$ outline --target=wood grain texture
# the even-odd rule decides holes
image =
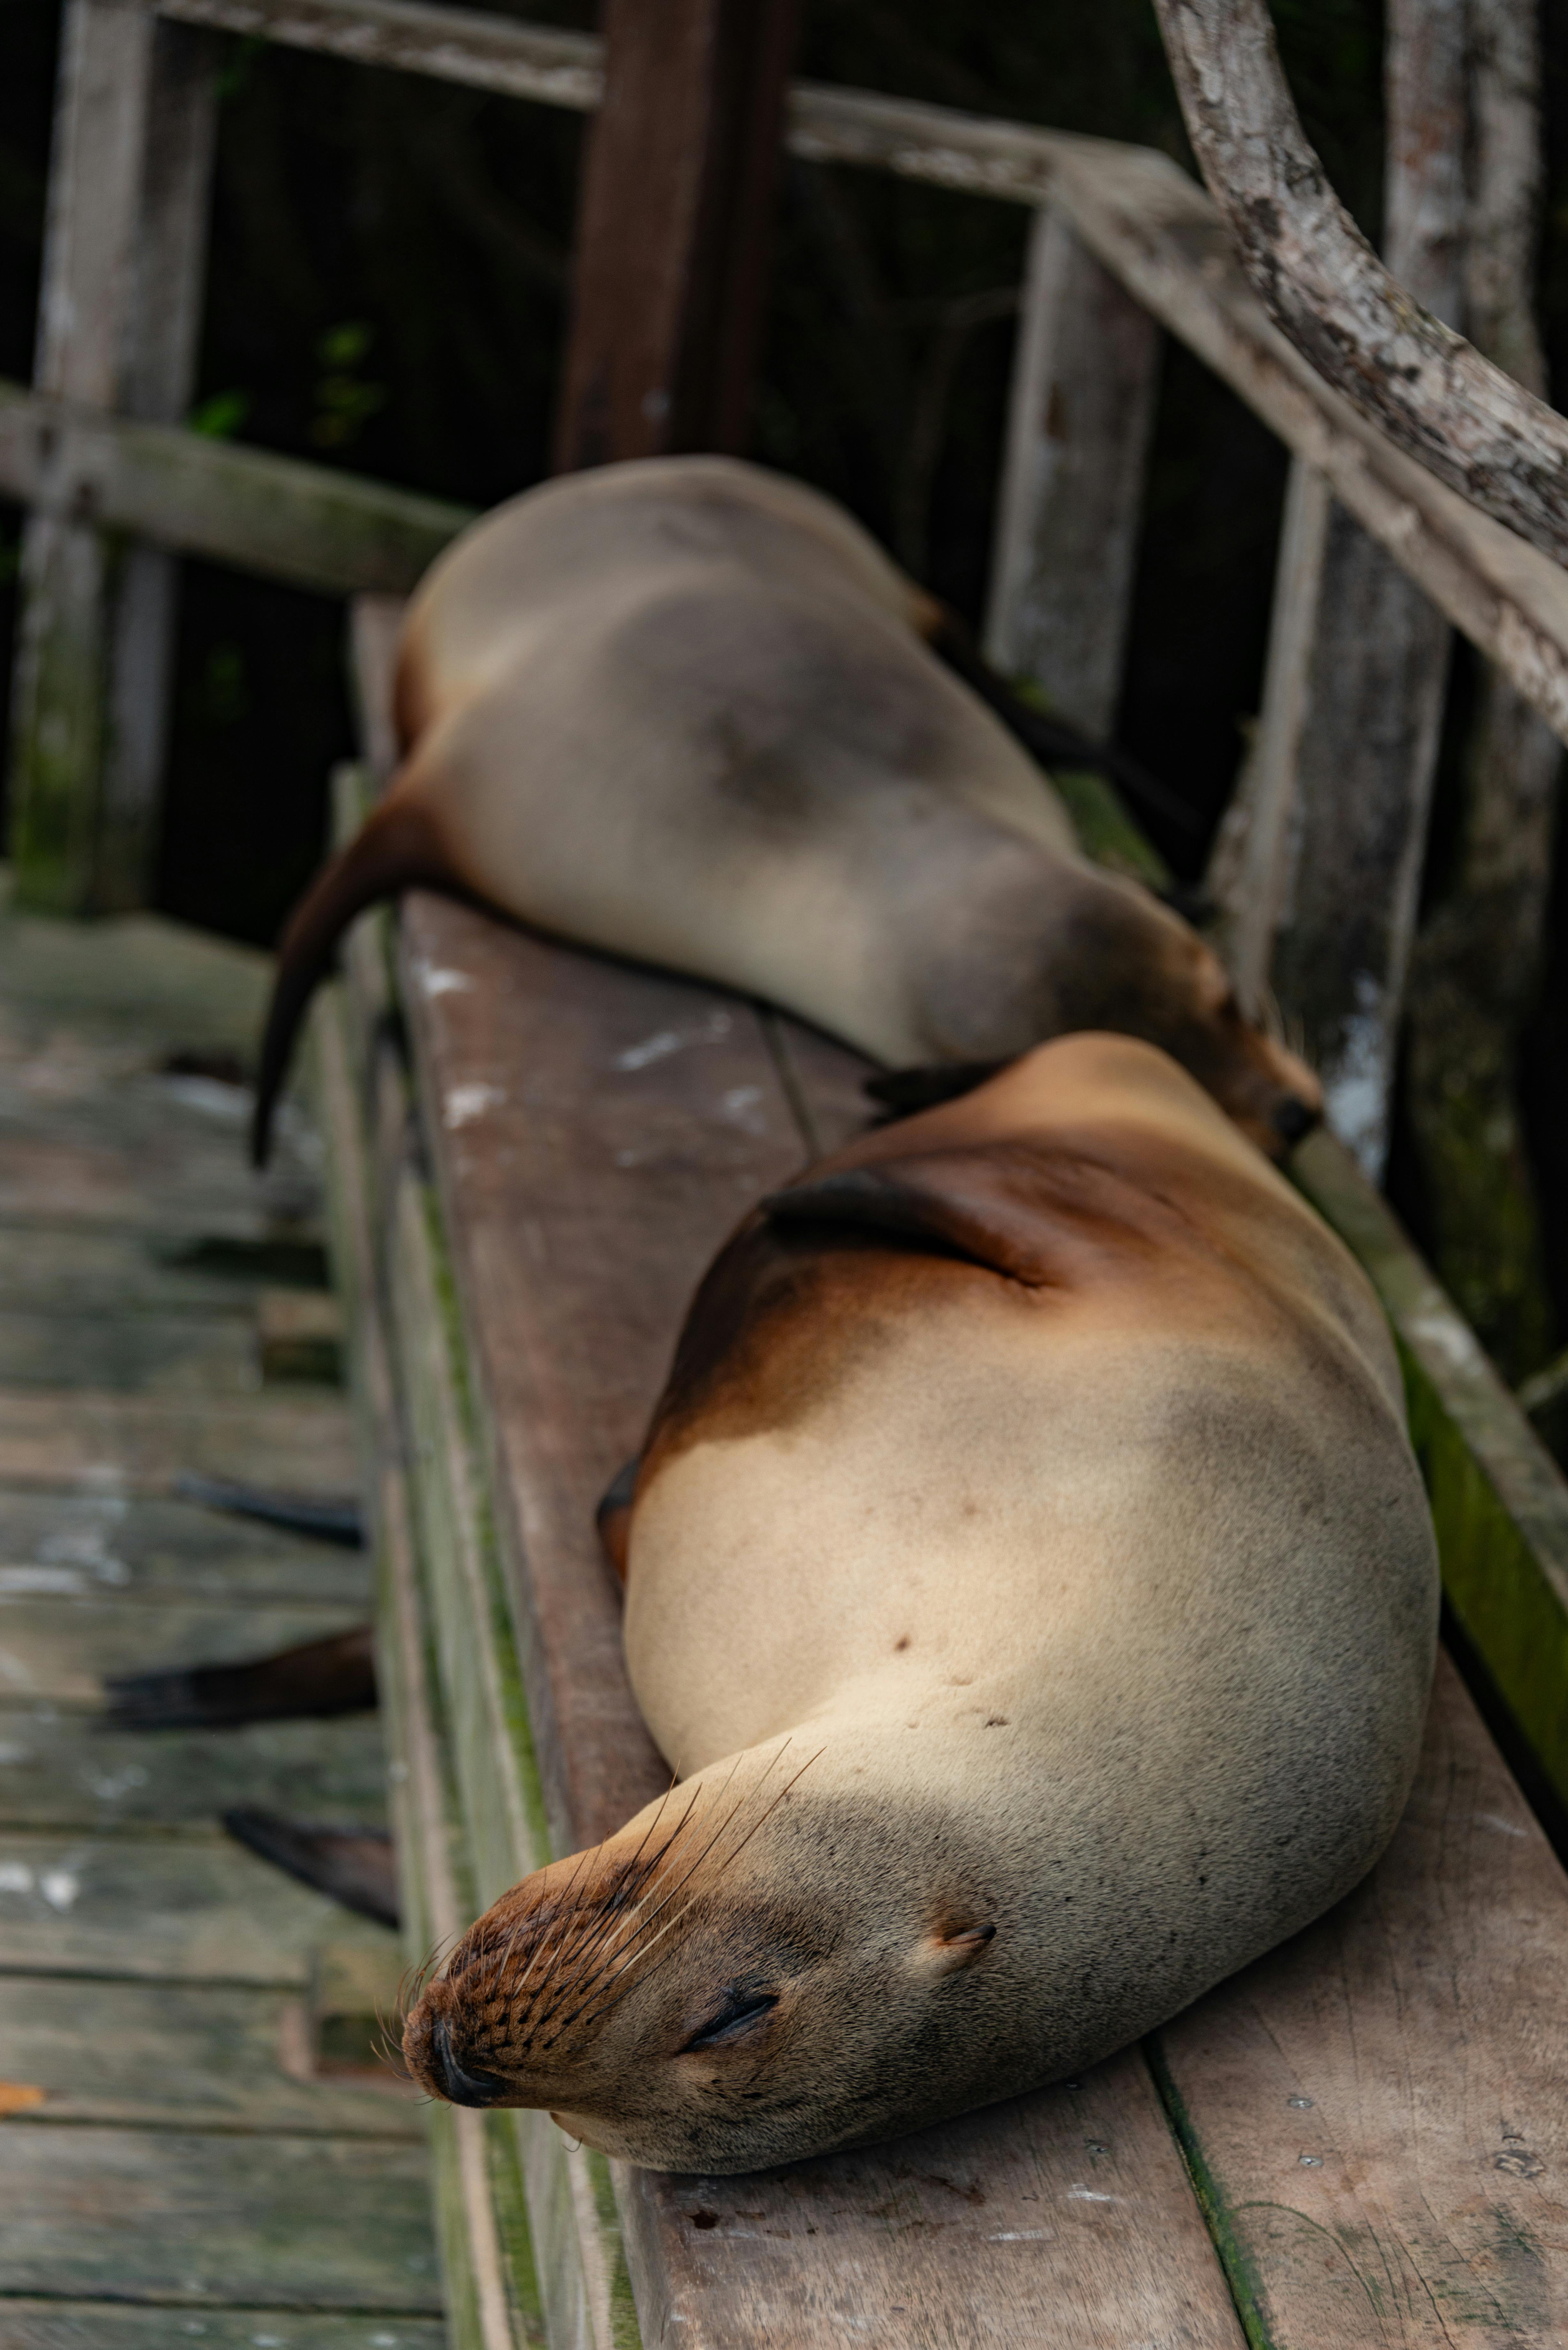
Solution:
[[[1026,264],[1018,357],[1015,360],[986,631],[987,656],[1008,674],[1026,676],[1048,696],[1049,703],[1097,740],[1109,740],[1116,716],[1143,497],[1145,463],[1159,365],[1160,337],[1153,320],[1079,240],[1059,211],[1046,205],[1036,215]]]
[[[197,2318],[160,2307],[141,2309],[103,2302],[9,2297],[0,2300],[0,2350],[254,2350],[259,2342],[270,2350],[449,2350],[447,2333],[440,2320],[385,2315],[350,2316],[265,2307],[207,2309]]]
[[[1445,1658],[1416,1790],[1390,1850],[1366,1885],[1319,1924],[1212,1994],[1159,2035],[1174,2101],[1230,2247],[1233,2277],[1269,2343],[1331,2350],[1475,2343],[1544,2350],[1568,2329],[1568,1882]]]
[[[223,1836],[163,1838],[149,1835],[0,1831],[0,1973],[46,1973],[306,1987],[317,1952],[327,1943],[364,1942],[383,1951],[393,1941],[388,1929],[351,1917],[323,1897],[297,1885]]]
[[[603,94],[586,149],[579,203],[572,305],[556,452],[556,471],[689,450],[742,451],[748,437],[755,350],[765,304],[773,205],[786,88],[799,17],[799,0],[666,0],[655,12],[636,0],[610,0],[604,17]]]
[[[86,2126],[0,2130],[0,2192],[7,2220],[0,2245],[0,2293],[40,2293],[67,2275],[76,2293],[193,2307],[232,2301],[436,2316],[441,2307],[421,2152],[395,2139],[140,2132]]]
[[[294,1994],[202,1984],[84,1981],[22,1976],[8,1978],[0,1995],[0,2080],[36,2084],[44,2092],[44,2103],[7,2123],[7,2127],[46,2127],[63,2123],[382,2137],[422,2143],[421,2116],[410,2091],[388,2076],[384,2085],[331,2077],[301,2077],[308,2047],[307,1999]]]
[[[179,1731],[112,1733],[95,1719],[59,1711],[52,1705],[0,1704],[0,1823],[8,1827],[67,1828],[95,1833],[117,1825],[211,1829],[225,1807],[245,1804],[332,1822],[379,1825],[386,1809],[386,1764],[379,1728],[373,1717],[258,1724],[220,1732]]]
[[[68,1415],[53,1391],[0,1390],[0,1482],[15,1487],[72,1487],[110,1494],[171,1493],[180,1477],[192,1473],[243,1482],[300,1493],[338,1496],[354,1489],[355,1453],[346,1409],[323,1396],[302,1401],[277,1394],[244,1399],[176,1399],[73,1389]]]
[[[598,1495],[640,1442],[686,1305],[706,1263],[753,1199],[799,1164],[800,1140],[751,1008],[691,983],[625,968],[509,931],[466,910],[415,893],[404,912],[404,1000],[421,1058],[421,1100],[444,1203],[506,1551],[529,1564],[520,1598],[519,1643],[553,1831],[562,1849],[607,1835],[668,1779],[633,1705],[620,1658],[618,1596],[592,1524]],[[430,991],[421,973],[461,970],[472,986]]]
[[[1144,2342],[1169,2350],[1241,2350],[1242,2333],[1141,2057],[1131,2051],[1070,2084],[880,2147],[740,2178],[670,2178],[635,2172],[628,2182],[639,2251],[664,2290],[656,2312],[644,2311],[645,2341],[784,2344],[871,2338],[889,2350],[943,2350],[972,2344],[1036,2345],[1044,2350],[1116,2350]]]
[[[370,1598],[370,1569],[365,1555],[335,1544],[306,1540],[189,1502],[43,1489],[16,1492],[0,1489],[0,1598],[112,1596],[158,1606],[168,1600],[273,1608],[315,1608],[364,1612]]]

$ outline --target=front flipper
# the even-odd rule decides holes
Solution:
[[[983,1150],[956,1149],[891,1159],[807,1179],[765,1198],[762,1209],[774,1227],[836,1226],[881,1235],[921,1250],[967,1260],[1032,1287],[1053,1286],[1061,1278],[1060,1250],[1053,1245],[1061,1216],[1036,1156],[1002,1145]]]

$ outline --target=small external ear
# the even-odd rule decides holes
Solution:
[[[952,1973],[972,1963],[983,1955],[996,1936],[995,1923],[989,1922],[929,1933],[922,1942],[921,1952],[930,1971],[940,1975]]]
[[[909,1155],[808,1178],[764,1198],[762,1210],[774,1225],[838,1225],[877,1232],[918,1249],[961,1257],[1031,1286],[1049,1285],[1053,1273],[1047,1252],[1050,1218],[1041,1197],[1040,1170],[1026,1154],[1002,1146],[985,1150],[954,1149]]]

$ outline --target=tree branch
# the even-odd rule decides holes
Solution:
[[[1341,205],[1303,132],[1282,70],[1264,0],[1154,0],[1187,126],[1205,180],[1236,238],[1243,265],[1272,320],[1320,374],[1394,441],[1475,504],[1563,564],[1568,562],[1568,422],[1426,310],[1390,276]]]

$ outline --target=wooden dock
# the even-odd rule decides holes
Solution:
[[[361,1555],[228,1518],[176,1495],[181,1476],[198,1471],[307,1492],[353,1492],[357,1463],[344,1400],[330,1386],[263,1381],[258,1332],[272,1294],[323,1283],[315,1138],[296,1123],[281,1166],[263,1183],[244,1164],[244,1094],[226,1077],[254,1040],[265,959],[146,917],[86,928],[0,912],[0,2350],[438,2350],[445,2338],[421,2113],[410,2093],[368,2068],[369,2022],[402,1965],[396,1937],[281,1877],[221,1832],[221,1810],[245,1802],[327,1820],[381,1821],[386,1793],[380,1728],[373,1716],[146,1736],[104,1727],[103,1676],[255,1654],[340,1629],[368,1614],[369,1571]]]

